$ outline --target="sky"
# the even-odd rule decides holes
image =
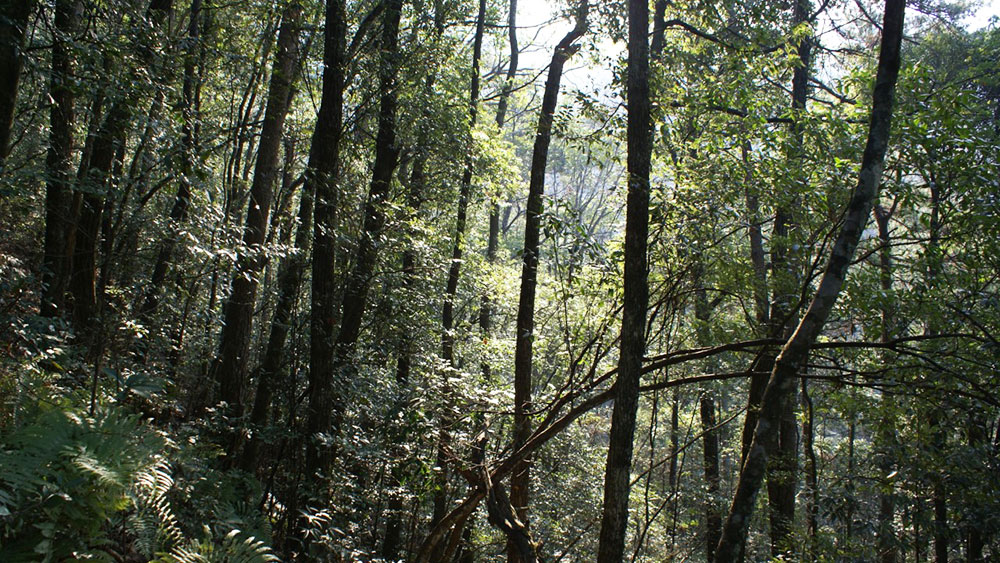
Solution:
[[[976,11],[974,16],[967,18],[963,22],[970,31],[974,31],[982,28],[989,24],[991,18],[1000,18],[1000,0],[988,0]]]
[[[572,28],[572,21],[558,16],[559,5],[566,5],[566,0],[523,0],[518,3],[517,21],[519,42],[525,50],[521,53],[519,66],[525,71],[545,68],[551,60],[552,49],[562,36]],[[578,58],[570,60],[564,72],[563,87],[596,94],[602,97],[615,97],[609,90],[612,77],[609,65],[596,68],[585,64]],[[995,25],[1000,26],[1000,0],[983,0],[975,14],[962,20],[968,30],[973,31],[986,27],[993,20],[998,21]],[[615,43],[604,39],[600,46],[601,54],[611,60],[624,55],[625,43]]]

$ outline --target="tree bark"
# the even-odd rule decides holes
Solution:
[[[615,384],[614,401],[604,484],[604,499],[597,561],[601,563],[622,562],[628,518],[628,500],[634,434],[643,356],[645,351],[645,330],[648,295],[647,245],[650,195],[651,133],[649,85],[649,9],[647,0],[630,0],[628,4],[627,139],[627,163],[628,185],[625,236],[624,296],[618,374]]]
[[[48,179],[46,185],[44,250],[42,273],[42,292],[40,312],[43,317],[53,317],[62,315],[66,282],[64,271],[67,228],[69,222],[70,200],[72,184],[74,111],[75,95],[72,86],[74,61],[70,42],[78,26],[82,7],[79,0],[56,0],[49,95],[51,99],[49,146],[46,157]]]
[[[894,399],[884,390],[880,399],[880,420],[875,435],[876,458],[880,481],[877,535],[877,554],[880,563],[897,563],[897,539],[894,528],[895,506],[893,481],[887,477],[893,470],[893,457],[896,446],[896,428]],[[886,209],[880,205],[876,205],[874,211],[880,242],[880,285],[886,299],[892,293],[892,266],[891,243],[889,224],[892,214],[892,209]],[[897,321],[891,304],[887,303],[882,306],[881,317],[881,340],[886,343],[893,338]]]
[[[24,38],[26,33],[29,18],[35,7],[35,0],[1,0],[0,5],[0,171],[2,171],[10,149],[10,141],[16,107],[17,95],[23,61]]]
[[[340,144],[343,126],[343,107],[345,83],[345,43],[347,30],[343,0],[327,0],[325,13],[324,64],[322,98],[312,139],[310,155],[307,171],[306,190],[315,190],[314,229],[312,271],[312,291],[310,347],[309,398],[306,429],[308,437],[305,469],[308,481],[314,479],[329,466],[330,452],[321,437],[329,432],[333,399],[334,369],[333,363],[337,306],[336,298],[337,288],[333,273],[335,268],[338,193],[340,177]]]
[[[716,427],[716,408],[715,399],[711,384],[702,388],[699,400],[699,413],[703,436],[703,469],[706,499],[704,507],[705,521],[705,539],[706,561],[713,561],[714,552],[721,535],[722,511],[717,499],[721,483],[719,454],[720,448],[719,431]],[[702,279],[704,267],[700,255],[693,269],[697,288],[694,305],[697,324],[695,329],[698,345],[704,347],[711,346],[709,326],[713,306],[709,303]]]
[[[249,420],[251,434],[242,454],[240,465],[247,472],[253,471],[259,464],[258,460],[261,438],[260,433],[265,425],[284,357],[284,349],[299,296],[309,248],[314,198],[312,193],[303,190],[301,197],[294,243],[294,253],[282,261],[277,277],[278,296],[263,359],[257,372],[257,387]]]
[[[431,126],[431,101],[437,76],[434,70],[426,78],[424,84],[425,101],[417,131],[416,152],[406,188],[408,210],[414,217],[418,214],[426,197],[426,167],[430,151],[429,131]],[[387,518],[381,552],[382,558],[390,561],[398,559],[403,529],[403,495],[397,492],[390,492],[387,507]],[[409,325],[413,318],[407,304],[402,314],[407,320],[402,327],[396,366],[396,382],[403,392],[399,400],[399,408],[402,409],[410,379],[415,340]],[[412,290],[417,277],[417,256],[412,244],[408,244],[403,253],[401,267],[403,278],[402,285],[403,303],[409,304],[413,297]],[[407,461],[404,457],[409,455],[401,442],[407,437],[399,436],[393,452],[393,465],[390,471],[391,489],[396,490],[402,487],[405,474],[404,465]],[[439,39],[444,29],[443,15],[439,10],[442,6],[435,4],[435,19],[434,40]],[[409,228],[407,235],[413,239],[417,237],[417,229]]]
[[[767,454],[763,444],[773,439],[779,428],[783,402],[793,393],[797,374],[807,357],[835,303],[842,287],[852,258],[877,194],[889,138],[894,90],[900,63],[900,48],[905,3],[901,0],[887,0],[879,60],[874,91],[870,126],[857,185],[845,212],[843,223],[831,250],[830,258],[810,306],[790,340],[784,346],[777,360],[763,397],[760,415],[748,455],[741,471],[737,487],[716,555],[717,562],[731,562],[738,557],[767,465]]]
[[[69,289],[73,299],[72,312],[78,330],[91,332],[98,308],[97,291],[97,262],[98,242],[107,196],[114,187],[113,176],[113,164],[121,146],[125,143],[132,115],[132,106],[138,93],[136,88],[127,86],[120,98],[112,102],[103,122],[99,127],[95,127],[89,153],[86,147],[82,158],[78,176],[77,192],[74,197],[73,222],[72,232],[66,246],[72,249],[70,256]],[[154,0],[146,11],[151,31],[157,31],[167,19],[172,7],[172,0]],[[140,43],[137,47],[142,62],[151,68],[155,62],[155,49],[150,44]],[[105,54],[105,65],[112,64],[110,54]]]
[[[302,8],[297,3],[290,3],[284,10],[278,38],[278,49],[274,60],[269,87],[268,96],[251,187],[242,239],[242,247],[238,256],[225,309],[219,356],[215,377],[218,388],[217,399],[226,402],[229,415],[238,416],[242,413],[243,390],[248,373],[254,307],[258,285],[257,277],[268,259],[264,247],[274,183],[279,171],[279,155],[297,57],[299,32]]]
[[[555,48],[545,85],[533,149],[530,171],[519,299],[515,328],[514,407],[513,446],[515,450],[521,447],[531,434],[529,412],[531,408],[532,376],[532,348],[534,325],[535,298],[539,257],[540,224],[543,207],[544,182],[554,114],[556,108],[564,64],[578,50],[574,43],[586,32],[589,4],[587,0],[581,0],[577,11],[575,27],[564,36]],[[518,463],[512,474],[510,500],[520,521],[528,525],[527,513],[530,483],[530,460],[525,459]],[[508,549],[508,561],[519,561],[518,550]]]
[[[372,276],[375,270],[381,237],[385,222],[385,206],[398,155],[395,127],[397,99],[395,79],[398,65],[398,32],[402,0],[389,0],[383,14],[383,26],[379,70],[381,95],[372,179],[365,204],[363,224],[352,270],[348,277],[342,300],[341,325],[333,345],[333,355],[327,385],[334,384],[334,389],[319,390],[326,396],[316,396],[321,401],[328,398],[329,402],[310,405],[309,433],[331,433],[335,440],[340,437],[344,407],[342,389],[349,387],[354,363],[353,355],[359,336]],[[335,449],[317,444],[317,454],[308,468],[311,473],[325,468],[332,460]],[[316,412],[322,408],[328,409],[327,413]]]
[[[805,510],[806,514],[806,547],[804,551],[803,558],[808,561],[815,561],[817,554],[819,521],[818,517],[819,503],[818,476],[818,467],[817,458],[814,447],[814,437],[815,431],[813,402],[808,392],[808,378],[802,378],[801,387],[801,396],[805,412],[805,419],[803,423],[803,446],[806,456],[805,466],[806,494]]]

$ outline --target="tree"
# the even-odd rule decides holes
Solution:
[[[71,85],[73,74],[72,37],[79,23],[81,3],[71,0],[64,0],[56,3],[54,20],[55,30],[53,45],[50,81],[50,95],[53,101],[50,113],[50,138],[46,161],[49,177],[46,188],[44,257],[43,262],[43,293],[40,310],[43,316],[52,317],[62,313],[66,279],[64,271],[66,240],[72,183],[74,110],[75,96]]]
[[[268,97],[250,192],[242,240],[243,248],[238,257],[225,310],[218,363],[214,375],[218,385],[218,398],[227,403],[229,413],[241,416],[244,387],[248,374],[251,336],[258,283],[256,279],[267,258],[262,246],[265,241],[270,210],[273,198],[273,186],[278,173],[278,160],[297,57],[301,7],[294,2],[287,5],[282,15],[282,24],[268,92]]]
[[[0,6],[0,81],[3,85],[0,95],[0,169],[8,155],[11,133],[15,115],[18,87],[24,58],[22,50],[29,17],[34,10],[35,2],[31,0],[5,0]]]
[[[539,241],[546,168],[555,112],[564,65],[578,48],[573,44],[587,31],[589,7],[587,0],[581,0],[577,9],[575,26],[560,41],[555,47],[546,82],[537,124],[532,154],[528,195],[526,210],[520,291],[515,327],[514,398],[513,446],[515,450],[524,445],[531,432],[530,412],[531,408],[533,342],[535,302],[539,256]],[[530,460],[524,459],[519,462],[512,476],[510,500],[522,525],[526,525],[530,482]],[[509,559],[525,559],[525,553],[514,554],[509,548]]]
[[[878,71],[875,81],[870,127],[857,185],[845,213],[841,228],[830,252],[830,258],[809,308],[793,335],[785,345],[777,359],[761,403],[761,413],[750,449],[741,471],[739,481],[716,554],[716,561],[731,561],[735,559],[745,537],[755,498],[763,479],[767,460],[764,444],[778,432],[782,405],[795,383],[795,373],[800,369],[833,307],[842,287],[852,258],[877,194],[889,138],[894,90],[900,65],[900,46],[902,35],[904,2],[888,0],[886,4]]]
[[[630,474],[642,362],[645,350],[646,309],[648,305],[647,250],[649,211],[649,182],[651,151],[649,86],[648,4],[645,0],[629,1],[628,81],[627,86],[628,132],[628,195],[625,234],[624,302],[617,379],[615,383],[614,406],[605,474],[604,499],[598,561],[605,563],[622,560],[627,523]]]

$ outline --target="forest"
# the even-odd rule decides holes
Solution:
[[[0,561],[217,562],[312,561],[509,563],[661,561],[982,562],[1000,559],[1000,25],[961,0],[326,0],[0,0]]]

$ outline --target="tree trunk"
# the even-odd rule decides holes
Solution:
[[[297,3],[290,3],[284,10],[278,38],[278,47],[272,70],[264,119],[262,126],[242,239],[242,247],[237,259],[231,285],[231,290],[225,308],[218,363],[215,369],[215,380],[218,386],[217,399],[226,402],[229,415],[238,416],[242,413],[243,389],[248,373],[254,307],[258,285],[257,278],[267,260],[264,244],[273,194],[273,186],[279,171],[279,154],[298,53],[298,40],[302,8]]]
[[[338,193],[340,177],[340,143],[342,135],[345,80],[345,62],[346,16],[343,0],[327,0],[325,13],[324,66],[321,103],[312,139],[305,190],[315,190],[314,230],[311,291],[309,397],[306,432],[307,436],[306,475],[309,482],[325,470],[330,460],[329,449],[323,445],[322,434],[329,432],[333,399],[334,368],[333,363],[337,305],[336,298],[337,288],[333,273],[335,267]]]
[[[10,149],[10,141],[16,107],[16,100],[23,60],[24,39],[29,18],[35,7],[35,0],[1,0],[0,5],[0,171],[2,171]],[[58,31],[62,31],[56,23]],[[56,106],[61,103],[57,99]]]
[[[802,378],[801,389],[801,396],[805,412],[805,419],[803,423],[803,446],[806,456],[805,467],[806,493],[806,503],[805,507],[806,519],[806,547],[803,555],[805,560],[810,561],[815,560],[817,555],[819,522],[818,518],[819,504],[818,477],[818,465],[814,445],[814,437],[815,431],[813,402],[808,392],[808,378]]]
[[[426,197],[426,167],[430,149],[428,135],[431,124],[431,101],[437,74],[433,71],[426,78],[424,85],[425,104],[418,127],[416,151],[407,187],[407,203],[410,213],[417,215]],[[387,506],[387,519],[381,551],[382,558],[390,561],[398,559],[403,527],[402,521],[404,504],[402,494],[390,491]],[[414,347],[414,340],[409,322],[413,322],[412,311],[405,309],[400,315],[408,319],[401,330],[395,378],[403,393],[399,400],[401,409],[409,385]],[[417,278],[416,253],[413,249],[413,244],[408,244],[403,253],[401,269],[403,277],[402,285],[403,303],[411,303],[413,286]],[[393,465],[390,471],[391,489],[398,490],[403,484],[407,452],[401,442],[407,437],[399,436],[393,452]],[[435,26],[435,39],[439,38],[443,32],[443,21],[441,13],[435,13],[435,21],[442,24]],[[410,228],[407,234],[412,240],[417,237],[416,229]]]
[[[843,223],[831,250],[830,258],[809,308],[792,337],[785,345],[776,362],[762,400],[760,415],[748,455],[741,471],[737,487],[716,555],[716,562],[732,562],[738,557],[767,465],[767,455],[763,444],[773,439],[779,429],[783,403],[793,393],[797,376],[837,299],[878,191],[884,159],[888,143],[894,90],[900,62],[900,46],[905,3],[901,0],[887,0],[881,47],[873,97],[870,127],[857,185],[845,212]]]
[[[642,362],[645,349],[645,330],[648,289],[647,245],[650,195],[651,129],[649,87],[649,10],[647,0],[630,0],[628,4],[627,139],[627,162],[628,184],[625,236],[624,297],[619,359],[604,484],[604,500],[597,560],[601,563],[622,562],[627,524],[630,474]]]
[[[73,159],[74,91],[72,87],[74,62],[70,42],[78,26],[82,7],[79,0],[57,0],[55,6],[53,42],[49,95],[51,99],[49,146],[46,157],[46,165],[48,176],[46,187],[44,253],[42,271],[42,294],[40,311],[42,316],[54,317],[62,314],[66,281],[64,266],[65,262],[66,234],[69,218]]]
[[[943,195],[939,184],[932,175],[929,183],[930,197],[930,220],[927,250],[927,264],[926,283],[930,289],[937,286],[944,261],[940,241],[942,227],[941,208]],[[945,478],[942,470],[935,470],[932,475],[932,502],[934,518],[933,528],[935,563],[947,563],[949,555],[949,539],[947,497]],[[945,414],[940,404],[931,405],[931,412],[927,415],[933,442],[932,446],[936,453],[943,458],[947,439],[947,428],[941,424]],[[934,336],[939,332],[938,323],[932,318],[927,323],[926,334]]]
[[[893,481],[887,477],[893,470],[893,459],[896,443],[895,405],[892,396],[883,389],[880,401],[880,420],[875,435],[876,458],[880,481],[877,535],[877,555],[880,563],[897,563],[897,540],[894,527],[895,506]],[[874,209],[880,241],[880,285],[885,296],[890,296],[892,292],[892,262],[889,223],[892,213],[892,209],[887,210],[878,204]],[[881,311],[881,341],[886,344],[895,336],[896,319],[891,305],[887,303]]]
[[[198,117],[196,111],[199,104],[197,98],[199,77],[196,72],[200,49],[200,29],[202,0],[191,0],[187,41],[184,59],[181,107],[182,124],[180,170],[176,195],[168,217],[168,231],[164,240],[161,244],[139,316],[141,320],[147,321],[157,307],[159,294],[166,276],[178,239],[180,226],[186,221],[192,193],[192,179],[196,154],[195,128]]]
[[[299,295],[309,249],[310,233],[312,228],[313,194],[303,190],[301,197],[294,243],[294,253],[282,261],[277,277],[278,296],[263,359],[257,373],[257,387],[249,421],[251,434],[242,454],[240,465],[246,471],[251,472],[259,465],[258,458],[261,438],[260,433],[265,425],[284,357],[284,350]]]
[[[445,402],[450,404],[452,393],[448,380],[454,375],[450,372],[455,369],[454,334],[454,302],[457,295],[467,222],[467,210],[471,193],[473,170],[473,155],[471,151],[465,157],[465,166],[461,181],[452,251],[452,257],[449,268],[442,312],[442,357],[446,371],[443,390]],[[452,421],[447,412],[450,407],[446,406],[441,415],[438,442],[438,450],[435,470],[434,509],[431,521],[432,528],[447,512],[447,486],[449,469],[445,453],[450,446],[450,428]],[[480,0],[474,39],[468,118],[469,140],[477,121],[480,86],[480,62],[486,13],[486,0]]]
[[[578,49],[574,42],[586,32],[589,4],[587,0],[581,0],[578,8],[575,27],[562,38],[555,48],[546,82],[537,125],[530,170],[519,301],[515,327],[514,410],[513,447],[515,451],[525,443],[531,432],[529,413],[531,409],[532,375],[532,350],[541,216],[543,209],[544,182],[554,114],[557,103],[564,64]],[[520,521],[527,525],[528,496],[530,485],[530,460],[525,459],[518,463],[512,474],[510,500]],[[518,551],[508,545],[508,561],[519,561]]]
[[[395,81],[398,62],[398,31],[402,0],[389,0],[383,15],[383,27],[379,68],[381,97],[373,167],[373,175],[365,205],[363,225],[352,271],[349,275],[343,296],[341,325],[332,350],[334,354],[330,367],[328,383],[335,385],[333,389],[321,390],[325,396],[316,397],[321,400],[328,397],[330,402],[310,405],[309,433],[331,433],[335,440],[340,437],[344,407],[342,390],[350,385],[349,378],[353,369],[353,355],[359,336],[372,276],[375,270],[381,237],[385,222],[385,204],[398,157],[395,128],[397,97]],[[317,455],[308,469],[312,472],[325,468],[332,459],[333,451],[324,446],[322,455]],[[317,413],[318,408],[325,408],[333,412],[323,414]],[[322,275],[331,276],[328,271]]]
[[[138,92],[136,88],[127,86],[121,98],[111,104],[102,125],[96,128],[88,155],[86,149],[81,161],[77,193],[74,197],[74,226],[66,247],[73,249],[70,255],[69,289],[73,299],[73,317],[78,329],[82,331],[90,331],[98,308],[97,293],[97,261],[98,241],[107,195],[114,185],[112,169],[119,147],[125,143],[132,114],[132,106]],[[146,12],[152,31],[158,30],[168,18],[172,5],[172,0],[153,0]],[[155,66],[155,49],[147,44],[136,45],[140,55],[140,61],[148,67]],[[110,55],[105,54],[105,65],[113,64]]]
[[[719,456],[720,446],[719,431],[716,427],[716,403],[710,383],[701,390],[699,401],[699,413],[703,436],[703,469],[706,499],[704,507],[705,513],[705,539],[706,561],[712,561],[721,534],[722,514],[717,498],[720,487],[720,465]],[[706,347],[711,346],[709,328],[711,320],[712,305],[709,303],[702,279],[704,267],[700,255],[692,269],[697,288],[695,298],[696,337],[698,346]]]

